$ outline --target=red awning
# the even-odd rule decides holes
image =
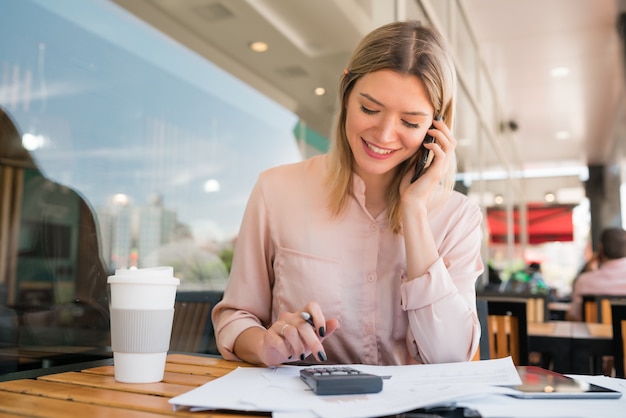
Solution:
[[[554,205],[529,204],[527,209],[528,239],[528,244],[538,244],[546,242],[559,241],[573,241],[573,230],[572,211],[575,205],[564,205],[560,204]],[[487,214],[488,226],[490,233],[490,238],[492,243],[507,243],[507,221],[506,208],[493,207],[487,209]],[[515,243],[520,243],[520,236],[519,211],[516,207],[513,211],[513,230],[515,237]]]

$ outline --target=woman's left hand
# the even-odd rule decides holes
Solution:
[[[422,145],[433,154],[430,165],[425,169],[423,173],[413,184],[409,182],[415,170],[410,170],[402,181],[400,188],[403,200],[407,198],[422,200],[426,200],[443,179],[448,171],[450,164],[455,163],[455,150],[457,142],[447,125],[441,120],[433,120],[432,124],[435,127],[428,130],[428,134],[434,137],[434,141],[430,143],[425,143]]]

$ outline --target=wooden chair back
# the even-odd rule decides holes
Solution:
[[[529,344],[527,326],[527,312],[528,307],[527,299],[522,298],[490,297],[480,300],[486,300],[488,313],[487,329],[489,344],[489,352],[490,358],[501,358],[511,356],[513,361],[516,366],[528,365],[529,357]]]
[[[512,292],[504,292],[486,291],[477,291],[477,297],[480,299],[525,299],[527,303],[527,322],[536,323],[534,322],[542,323],[550,319],[549,312],[549,299],[547,294],[535,294],[527,292],[516,293]]]
[[[615,377],[620,378],[624,378],[626,373],[624,369],[625,363],[625,356],[624,347],[626,347],[626,301],[616,301],[611,303],[613,337],[613,355],[614,361]]]
[[[595,323],[612,324],[612,310],[611,305],[613,301],[626,300],[626,296],[622,295],[603,295],[596,294],[592,295],[583,295],[582,312],[582,317],[585,322]]]
[[[213,307],[223,298],[223,291],[190,291],[186,292],[178,292],[176,296],[173,324],[170,346],[170,351],[191,352],[215,354],[219,354],[216,346],[211,314]]]
[[[524,297],[527,302],[527,322],[536,322],[541,323],[545,322],[548,318],[548,295],[530,295]]]

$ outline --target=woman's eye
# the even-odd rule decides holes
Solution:
[[[361,111],[366,114],[369,115],[373,115],[379,113],[379,111],[370,109],[364,106],[365,105],[360,105]],[[403,125],[407,127],[412,129],[416,129],[419,128],[419,124],[415,123],[411,123],[405,120],[402,120]]]
[[[375,110],[371,110],[371,109],[364,107],[366,106],[361,105],[361,110],[366,114],[371,115],[377,113]]]

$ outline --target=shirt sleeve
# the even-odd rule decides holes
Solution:
[[[402,305],[409,319],[409,330],[407,336],[408,349],[417,360],[426,363],[440,363],[470,361],[478,347],[481,331],[476,310],[476,298],[475,283],[484,268],[481,256],[482,225],[482,214],[477,206],[469,205],[461,218],[454,221],[454,228],[449,229],[440,247],[440,256],[424,275],[415,279],[404,283],[401,288]]]
[[[261,185],[258,181],[250,195],[242,221],[239,235],[235,247],[231,271],[223,299],[212,309],[212,318],[214,325],[218,351],[227,360],[239,360],[233,350],[235,341],[242,332],[251,327],[267,327],[271,320],[271,284],[273,280],[273,273],[271,269],[274,251],[270,234],[270,230],[266,207]]]

